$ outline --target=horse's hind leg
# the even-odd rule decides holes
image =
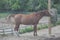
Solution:
[[[37,36],[37,24],[35,24],[34,27],[34,36]]]
[[[19,24],[15,24],[14,33],[15,36],[19,36],[18,30],[19,28]]]

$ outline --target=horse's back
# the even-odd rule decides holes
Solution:
[[[15,16],[15,20],[17,23],[24,24],[33,24],[37,21],[35,21],[36,18],[35,15],[36,17],[35,13],[31,13],[33,14],[16,14]]]

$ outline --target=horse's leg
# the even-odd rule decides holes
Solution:
[[[34,36],[37,36],[37,24],[35,24],[34,27]]]
[[[14,33],[14,35],[19,36],[18,30],[19,28],[19,24],[15,24]]]

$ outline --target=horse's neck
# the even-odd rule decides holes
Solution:
[[[36,16],[39,21],[44,15],[42,14],[44,13],[36,13]]]
[[[39,15],[39,17],[43,17],[44,15],[44,13],[42,12],[37,12],[37,15]]]

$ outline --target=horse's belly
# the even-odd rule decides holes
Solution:
[[[34,24],[33,22],[29,21],[22,21],[21,24],[29,25]]]
[[[21,22],[21,24],[30,25],[34,24],[33,20],[27,19],[22,19]]]
[[[21,24],[29,25],[36,24],[38,23],[38,19],[36,18],[35,17],[35,16],[30,17],[30,16],[26,17],[22,17],[20,20]]]

